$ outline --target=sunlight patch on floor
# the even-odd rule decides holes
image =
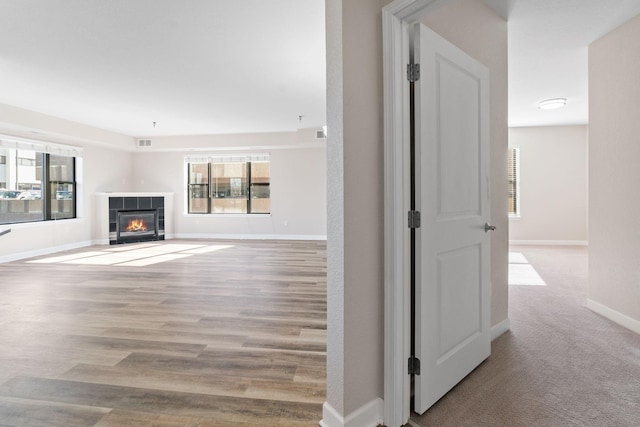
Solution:
[[[522,253],[510,252],[509,255],[509,273],[508,284],[511,285],[536,286],[546,286],[546,284],[531,264],[530,265]]]
[[[144,243],[142,244],[119,245],[115,247],[110,247],[100,251],[91,251],[74,254],[44,258],[26,262],[33,263],[53,264],[57,263],[83,265],[106,265],[134,267],[141,267],[184,258],[225,249],[232,248],[232,245],[175,244]]]
[[[509,264],[528,264],[528,262],[522,253],[513,252],[509,252]]]
[[[193,255],[191,254],[165,254],[163,255],[156,256],[149,258],[145,258],[118,264],[118,266],[146,266],[174,260],[188,257]]]
[[[71,260],[74,260],[102,255],[104,255],[104,252],[90,251],[92,252],[86,252],[74,254],[60,256],[56,256],[43,259],[34,260],[32,261],[28,261],[28,263],[39,263],[46,264],[59,263]]]
[[[144,248],[156,246],[157,246],[161,245],[158,243],[131,243],[133,244],[129,244],[117,245],[109,247],[110,248],[105,250],[107,251],[112,252],[118,252],[127,251]]]
[[[225,249],[233,247],[233,245],[212,245],[206,247],[198,248],[184,251],[183,253],[195,254],[199,254],[211,252],[223,249]]]

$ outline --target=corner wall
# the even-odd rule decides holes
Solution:
[[[569,244],[586,245],[588,240],[587,212],[588,208],[588,129],[586,125],[574,126],[524,127],[509,129],[509,147],[520,148],[520,217],[509,219],[509,238],[512,243],[538,244]]]
[[[589,152],[589,275],[588,306],[622,324],[640,333],[640,263],[638,259],[640,252],[640,169],[639,165],[640,153],[640,85],[638,81],[640,68],[640,16],[637,16],[589,46],[589,95],[590,101]]]

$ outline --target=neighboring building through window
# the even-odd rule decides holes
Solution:
[[[520,182],[520,148],[508,148],[508,212],[509,216],[514,217],[520,216],[520,190],[519,186]]]
[[[0,139],[0,224],[6,224],[65,219],[76,217],[76,157],[54,153],[53,151],[73,152],[73,150],[49,150],[46,145],[42,145],[42,150],[22,149],[23,146],[38,146],[38,144],[11,142]]]
[[[204,159],[187,159],[187,187],[188,201],[187,212],[191,214],[270,214],[270,164],[268,155],[212,157]]]

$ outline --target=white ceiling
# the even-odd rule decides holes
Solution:
[[[508,16],[509,48],[509,126],[531,126],[575,124],[588,124],[588,45],[636,15],[640,14],[640,1],[636,0],[485,0],[502,9]],[[567,106],[557,110],[540,110],[537,106],[540,101],[552,98],[567,98]]]
[[[325,73],[324,0],[0,0],[0,102],[72,120],[132,136],[241,133],[292,130],[303,127],[319,127],[325,124]]]
[[[324,0],[0,0],[0,102],[64,118],[132,136],[241,133],[280,131],[325,125],[325,61]],[[529,126],[588,123],[587,45],[640,12],[640,0],[483,0],[509,19],[509,126]],[[561,110],[541,111],[536,106],[540,100],[558,97],[568,98],[568,105]]]

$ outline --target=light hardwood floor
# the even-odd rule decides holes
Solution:
[[[150,244],[98,246],[0,265],[0,426],[288,426],[313,426],[321,419],[326,385],[326,246],[324,242],[172,240]]]

